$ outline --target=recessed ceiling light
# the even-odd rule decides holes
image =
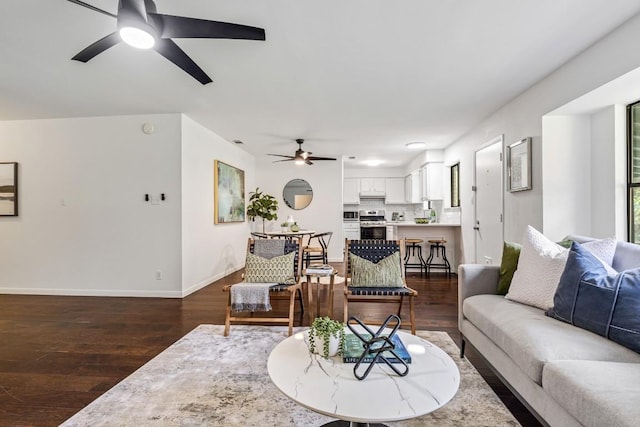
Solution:
[[[362,163],[373,167],[378,166],[384,163],[384,161],[382,160],[366,160],[362,162]]]
[[[406,144],[406,147],[409,149],[415,150],[424,149],[426,148],[426,143],[424,142],[411,142]]]

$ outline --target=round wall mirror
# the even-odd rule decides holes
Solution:
[[[302,179],[293,179],[286,184],[283,191],[283,198],[287,206],[295,210],[305,209],[311,202],[313,197],[313,192],[312,188],[308,182]]]

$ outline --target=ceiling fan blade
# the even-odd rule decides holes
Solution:
[[[117,18],[117,15],[111,13],[96,7],[90,4],[84,2],[80,0],[66,0],[68,1],[75,4],[79,5],[94,11],[107,15],[112,17]]]
[[[296,159],[290,158],[292,159],[277,160],[273,161],[273,163],[280,162],[294,161]]]
[[[312,162],[308,159],[304,162],[308,165],[313,165],[313,162]]]
[[[97,55],[108,49],[112,47],[121,41],[119,34],[115,32],[106,36],[90,45],[74,56],[71,60],[75,60],[83,62],[87,62]]]
[[[193,18],[152,13],[148,13],[149,18],[155,21],[162,30],[161,35],[162,38],[207,38],[261,40],[265,40],[265,31],[261,28],[230,23]]]
[[[169,39],[158,39],[154,47],[155,50],[167,59],[192,76],[202,84],[205,85],[212,82],[211,78],[174,42]]]
[[[287,158],[292,159],[296,158],[293,156],[284,155],[276,154],[268,154],[266,155],[275,156]]]
[[[336,158],[324,157],[311,156],[306,159],[313,160],[317,160],[315,161],[322,160],[330,160],[334,161],[337,160]]]

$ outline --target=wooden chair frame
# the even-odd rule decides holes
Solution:
[[[223,287],[223,291],[228,293],[224,333],[224,337],[229,335],[231,323],[284,323],[288,324],[288,335],[292,335],[295,310],[295,299],[298,294],[302,310],[301,319],[304,315],[304,305],[302,293],[302,282],[301,278],[302,264],[302,251],[301,238],[297,238],[293,240],[297,245],[296,254],[294,264],[296,283],[289,285],[282,285],[274,287],[270,292],[270,298],[279,299],[289,299],[288,317],[254,317],[254,312],[250,312],[249,316],[236,316],[232,315],[231,302],[231,287],[234,285],[227,285]],[[254,239],[248,238],[247,252],[253,253]]]
[[[363,303],[367,302],[390,303],[398,303],[397,315],[401,318],[401,313],[405,297],[409,299],[409,322],[402,321],[402,326],[410,326],[411,333],[415,335],[415,322],[414,299],[418,294],[418,292],[406,286],[404,270],[402,263],[404,256],[404,252],[405,244],[404,240],[351,240],[345,239],[345,252],[344,269],[346,276],[346,280],[344,290],[344,323],[348,322],[349,316],[348,304],[351,302]],[[372,246],[378,244],[382,246],[392,246],[400,252],[399,263],[401,273],[404,286],[400,288],[359,288],[349,286],[352,278],[351,267],[348,254],[352,253],[352,247],[355,248],[366,244]],[[391,249],[380,251],[374,256],[370,256],[358,250],[354,250],[353,253],[373,262],[377,262],[381,259],[392,254]],[[372,323],[378,325],[382,325],[382,320],[378,323]]]

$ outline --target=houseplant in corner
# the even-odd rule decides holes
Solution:
[[[278,202],[275,197],[260,191],[257,187],[256,191],[250,193],[249,203],[247,207],[247,216],[251,221],[255,221],[256,216],[262,218],[262,232],[265,233],[265,220],[269,220],[269,221],[278,219],[277,213],[278,207]]]
[[[344,323],[330,319],[328,316],[315,318],[309,331],[309,350],[311,354],[315,353],[320,354],[325,358],[336,355],[342,355],[345,340]]]

